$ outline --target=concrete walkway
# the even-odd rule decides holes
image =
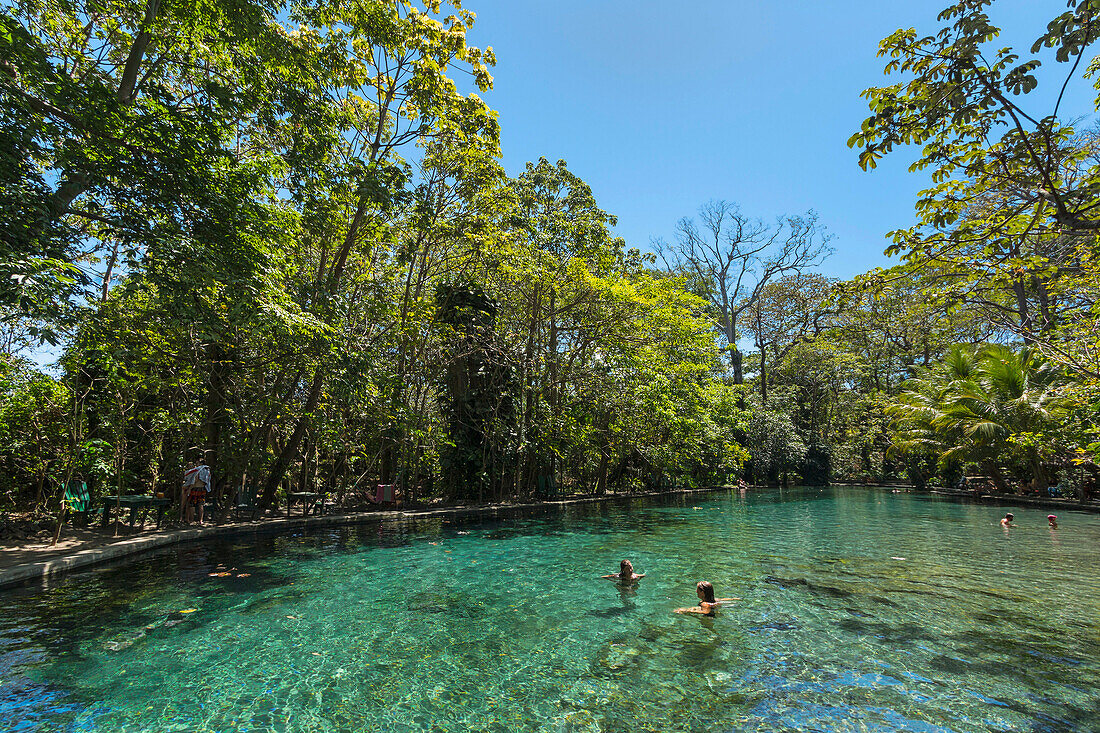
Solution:
[[[58,545],[51,547],[47,542],[0,548],[0,589],[73,571],[78,569],[171,545],[213,538],[264,532],[282,532],[304,528],[355,524],[403,517],[405,513],[397,511],[375,511],[366,513],[312,517],[275,518],[252,521],[157,530],[114,537],[112,528],[101,531],[66,528]]]

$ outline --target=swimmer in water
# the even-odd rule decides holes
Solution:
[[[1058,529],[1057,519],[1056,515],[1051,514],[1047,516],[1048,521],[1048,525],[1050,529]]]
[[[698,596],[700,600],[699,606],[687,608],[683,608],[675,609],[674,613],[687,614],[694,614],[708,616],[712,616],[716,615],[717,608],[726,603],[741,600],[740,598],[715,598],[713,585],[709,582],[705,581],[700,581],[696,587]]]
[[[620,572],[616,574],[612,574],[601,576],[604,579],[610,579],[622,582],[634,582],[646,576],[643,574],[636,574],[630,560],[625,559],[620,562]]]
[[[1007,513],[1000,522],[1001,526],[1006,527],[1014,527],[1015,525],[1013,524],[1014,516],[1012,513]]]

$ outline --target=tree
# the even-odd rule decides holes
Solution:
[[[1100,3],[1072,0],[1035,40],[1026,59],[1011,49],[991,46],[1000,33],[986,12],[993,0],[959,0],[939,14],[944,26],[933,35],[920,37],[914,29],[896,31],[880,43],[880,56],[890,56],[885,72],[905,75],[900,83],[864,91],[872,113],[848,143],[860,149],[860,165],[867,170],[900,145],[921,145],[913,170],[931,170],[932,186],[919,195],[916,226],[894,232],[889,254],[902,253],[911,266],[909,274],[933,275],[947,298],[966,302],[992,321],[1059,362],[1093,379],[1100,377],[1094,338],[1074,326],[1083,318],[1095,323],[1097,282],[1097,233],[1100,229],[1100,176],[1094,134],[1082,134],[1059,118],[1067,86],[1080,69],[1086,50],[1100,35]],[[1053,49],[1056,61],[1069,67],[1065,74],[1053,74],[1058,93],[1052,105],[1043,111],[1027,110],[1024,98],[1041,84],[1042,49]],[[1090,74],[1100,69],[1095,60],[1087,67]]]
[[[511,244],[494,273],[511,316],[509,330],[523,335],[516,375],[523,394],[519,415],[519,442],[525,447],[519,485],[534,486],[547,483],[554,474],[561,457],[561,442],[565,431],[563,402],[573,368],[584,364],[607,324],[598,286],[599,278],[622,273],[628,258],[623,240],[610,234],[616,219],[599,207],[589,186],[569,170],[564,160],[553,164],[543,158],[536,163],[528,163],[524,172],[510,183],[509,206],[504,212],[505,235]]]
[[[177,237],[203,239],[201,229],[213,221],[207,214],[231,211],[242,194],[249,199],[266,173],[260,168],[241,168],[244,158],[256,159],[257,121],[272,117],[270,89],[283,61],[292,65],[297,56],[277,17],[293,6],[251,2],[167,3],[160,0],[115,0],[71,3],[52,0],[31,0],[0,11],[0,97],[4,111],[5,154],[0,169],[0,190],[6,215],[0,219],[0,240],[4,249],[1,300],[19,305],[23,313],[57,319],[59,310],[106,291],[123,255],[143,251],[156,241],[163,247]],[[57,339],[49,326],[42,335]]]
[[[789,472],[796,469],[802,462],[806,455],[807,449],[806,445],[787,415],[781,412],[760,409],[755,411],[748,425],[748,449],[751,456],[750,467],[755,483],[763,485],[781,478],[783,485],[787,485]]]
[[[689,217],[679,220],[675,242],[670,244],[657,239],[653,244],[669,271],[686,278],[705,292],[710,300],[716,326],[728,350],[735,385],[743,382],[743,356],[739,344],[742,334],[741,316],[755,305],[768,283],[789,274],[800,273],[821,263],[831,252],[828,243],[830,237],[818,223],[817,216],[812,210],[802,217],[780,217],[773,226],[744,215],[736,204],[724,201],[710,201],[699,208],[699,223]]]
[[[4,448],[0,455],[0,463],[3,467],[3,478],[0,482],[0,496],[6,508],[32,502],[35,507],[44,506],[50,486],[47,480],[63,475],[69,444],[69,417],[73,402],[71,392],[54,378],[40,372],[25,360],[0,354],[0,443]]]
[[[759,366],[758,381],[762,405],[767,406],[768,364],[769,353],[773,365],[778,366],[794,347],[815,337],[827,327],[830,313],[827,302],[834,282],[820,274],[798,272],[767,283],[760,289],[753,305],[746,311],[745,332],[751,335],[758,350]]]
[[[334,4],[306,17],[317,24],[300,32],[301,42],[315,48],[321,59],[330,53],[347,54],[340,65],[324,68],[317,91],[323,103],[317,109],[307,108],[292,123],[301,145],[290,150],[307,165],[321,144],[327,168],[318,180],[327,186],[317,191],[308,178],[290,180],[292,194],[302,199],[304,217],[326,222],[316,243],[319,256],[309,293],[310,309],[331,327],[340,322],[342,289],[360,264],[371,270],[373,245],[388,238],[390,219],[407,193],[408,174],[399,157],[402,148],[438,138],[479,139],[495,148],[499,134],[495,117],[476,94],[463,95],[446,73],[453,67],[467,69],[483,91],[492,84],[486,66],[494,61],[492,53],[466,45],[466,31],[474,19],[456,0],[450,4],[459,12],[437,21],[439,2],[423,13],[410,1],[390,3],[373,2],[365,14],[361,8]],[[317,341],[317,356],[293,430],[280,449],[263,488],[262,503],[270,506],[322,400],[327,373],[323,361],[333,347],[331,338]]]
[[[493,483],[493,470],[507,472],[511,467],[508,455],[500,456],[511,446],[494,444],[493,437],[514,432],[515,394],[511,366],[502,358],[500,341],[495,331],[497,306],[481,289],[469,284],[442,284],[435,290],[439,322],[450,329],[444,344],[453,351],[447,359],[440,392],[441,408],[446,424],[448,442],[440,457],[448,497],[484,500],[486,488]]]
[[[861,146],[860,165],[867,169],[899,145],[923,145],[913,169],[931,168],[937,186],[924,194],[917,208],[923,215],[946,223],[957,217],[960,210],[948,194],[958,190],[958,182],[950,180],[956,173],[973,182],[979,191],[1009,188],[1020,198],[1020,210],[1074,231],[1100,230],[1094,203],[1100,182],[1097,168],[1080,178],[1066,179],[1062,169],[1067,160],[1079,159],[1072,132],[1058,117],[1066,87],[1076,73],[1086,50],[1100,35],[1100,5],[1092,0],[1069,0],[1066,11],[1055,17],[1030,48],[1032,57],[1024,59],[1010,48],[990,48],[1000,33],[985,11],[994,0],[960,0],[939,13],[940,22],[950,22],[933,35],[919,37],[915,29],[899,30],[881,41],[879,55],[891,57],[885,72],[909,74],[911,78],[897,85],[870,88],[864,92],[873,113],[849,141],[849,147]],[[1041,59],[1034,55],[1044,48],[1054,48],[1056,61],[1070,65],[1053,105],[1046,114],[1028,113],[1019,100],[1038,86]]]
[[[1002,490],[1007,489],[1000,466],[1014,457],[1023,463],[1037,482],[1045,486],[1047,477],[1042,460],[1049,455],[1037,442],[1018,439],[1037,432],[1059,421],[1066,404],[1062,391],[1065,381],[1061,371],[1027,347],[1015,351],[1003,345],[987,345],[977,348],[958,346],[952,348],[941,363],[922,371],[919,376],[910,381],[887,412],[894,420],[895,446],[903,453],[933,453],[942,465],[957,462],[978,462]]]

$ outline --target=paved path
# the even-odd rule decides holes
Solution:
[[[77,569],[174,544],[217,537],[263,532],[279,532],[311,526],[330,526],[361,523],[388,518],[400,518],[404,513],[395,511],[376,511],[367,513],[315,517],[275,518],[252,521],[157,530],[115,537],[111,529],[100,531],[92,530],[66,529],[58,546],[50,547],[47,542],[0,548],[0,588],[58,575]]]

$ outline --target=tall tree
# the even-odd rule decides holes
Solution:
[[[743,382],[743,356],[739,343],[742,336],[742,315],[756,304],[767,284],[789,274],[800,273],[820,264],[831,252],[828,244],[830,237],[819,224],[816,213],[809,211],[805,216],[779,217],[774,225],[744,215],[736,204],[720,200],[709,202],[700,207],[698,219],[684,218],[677,224],[677,235],[672,243],[656,240],[655,247],[669,271],[686,277],[706,293],[711,303],[716,325],[728,351],[735,385]]]
[[[11,256],[3,257],[3,299],[33,311],[45,283],[53,289],[51,305],[36,311],[50,317],[69,298],[90,300],[108,288],[122,250],[145,251],[155,240],[164,245],[175,238],[203,239],[199,229],[213,221],[203,214],[211,209],[231,210],[238,196],[252,197],[255,189],[241,190],[246,178],[252,187],[263,179],[262,170],[242,171],[242,149],[254,149],[241,124],[264,113],[272,72],[296,57],[278,21],[290,5],[253,2],[174,3],[163,0],[115,0],[71,3],[52,0],[26,0],[0,10],[0,97],[13,125],[2,125],[12,144],[0,168],[0,190],[9,202],[15,196],[24,197],[16,217],[2,219],[0,237]]]
[[[995,44],[1000,33],[986,10],[995,9],[994,0],[959,0],[938,15],[942,26],[934,35],[920,36],[915,29],[900,29],[881,42],[879,56],[889,57],[885,73],[903,76],[899,83],[865,90],[871,113],[848,145],[860,149],[859,164],[867,170],[897,147],[913,145],[920,150],[911,169],[931,171],[932,186],[921,193],[916,205],[917,225],[894,232],[890,253],[903,254],[916,272],[937,274],[938,287],[984,312],[991,320],[1065,365],[1092,378],[1100,378],[1094,336],[1068,325],[1083,318],[1095,324],[1097,233],[1100,229],[1100,175],[1093,134],[1082,134],[1063,119],[1067,87],[1088,66],[1087,76],[1100,68],[1096,62],[1082,66],[1085,54],[1100,35],[1100,4],[1089,0],[1070,0],[1039,34],[1026,56]],[[1051,85],[1050,104],[1031,103],[1030,94],[1042,83]],[[1054,60],[1063,67],[1044,73],[1043,49],[1053,49]]]
[[[822,332],[829,324],[828,318],[831,313],[827,303],[834,282],[820,274],[799,272],[770,282],[762,287],[752,307],[746,311],[745,331],[752,336],[758,351],[759,365],[758,379],[762,404],[767,405],[768,365],[778,366],[796,345],[810,340]]]
[[[371,2],[366,13],[360,4],[328,3],[302,16],[313,25],[298,32],[302,43],[317,48],[320,59],[336,53],[342,62],[320,77],[317,92],[325,105],[304,111],[295,131],[307,141],[306,151],[312,149],[316,136],[311,123],[334,120],[321,138],[336,142],[336,150],[329,154],[328,190],[316,191],[307,179],[291,190],[305,200],[307,216],[323,214],[332,226],[322,232],[311,295],[312,310],[339,330],[341,291],[359,263],[371,265],[373,247],[388,238],[390,218],[400,197],[407,194],[408,173],[399,156],[404,148],[440,137],[483,138],[495,147],[498,135],[495,117],[476,94],[463,95],[447,74],[453,68],[466,68],[483,91],[492,83],[486,65],[493,62],[492,53],[466,45],[466,31],[475,18],[455,0],[450,5],[458,12],[439,21],[440,3],[431,4],[424,12],[412,2],[401,0],[391,3]],[[264,488],[262,501],[270,506],[321,402],[327,374],[324,359],[333,347],[332,339],[321,339],[294,428],[279,450]]]
[[[599,207],[589,186],[559,160],[555,165],[543,158],[531,164],[511,184],[512,207],[506,214],[511,238],[516,248],[508,269],[500,273],[510,282],[511,297],[519,298],[517,315],[522,320],[513,327],[525,336],[518,378],[523,390],[519,440],[526,446],[521,484],[529,486],[546,485],[556,471],[563,428],[562,404],[570,366],[592,345],[585,332],[583,316],[597,296],[588,276],[607,275],[622,269],[625,242],[610,233],[616,219]]]

